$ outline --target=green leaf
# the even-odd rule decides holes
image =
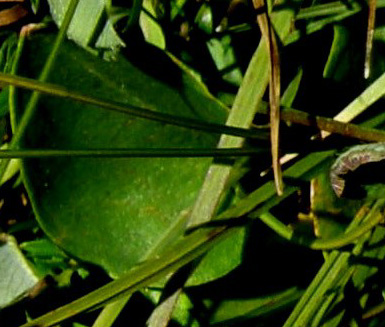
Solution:
[[[1,234],[0,239],[0,309],[10,305],[23,298],[36,286],[38,285],[39,279],[34,273],[19,249],[15,239],[9,235]]]
[[[162,29],[158,23],[154,18],[156,17],[156,12],[154,8],[153,4],[151,0],[143,0],[143,6],[145,10],[153,16],[151,18],[146,12],[142,12],[139,18],[139,24],[143,33],[145,40],[149,43],[156,46],[161,49],[166,49],[166,42],[164,34]]]
[[[0,182],[0,185],[5,183],[5,182],[9,180],[13,177],[19,172],[20,168],[20,164],[19,160],[15,159],[11,159],[3,176]],[[0,147],[1,150],[4,150],[8,148],[10,144],[6,143],[1,146]],[[2,160],[6,160],[4,159],[0,159],[0,163]]]
[[[240,69],[237,63],[236,59],[235,54],[231,45],[231,35],[226,35],[219,39],[212,38],[207,42],[207,46],[210,53],[215,63],[218,70],[223,72],[223,78],[224,80],[237,86],[240,86],[243,77]]]
[[[295,288],[291,288],[281,292],[255,298],[243,299],[234,299],[222,301],[215,310],[210,320],[212,324],[227,324],[231,325],[237,322],[253,318],[266,316],[293,304],[302,294],[304,292]]]
[[[341,25],[333,25],[334,32],[334,36],[332,45],[327,62],[325,66],[323,74],[325,78],[333,78],[338,81],[342,81],[351,68],[350,62],[346,57],[349,53],[347,50],[349,42],[349,32],[345,26]]]
[[[210,6],[205,3],[203,3],[200,8],[195,18],[195,22],[199,28],[208,34],[211,34],[213,29],[213,14]]]
[[[96,46],[100,48],[113,48],[124,45],[120,38],[116,33],[111,24],[106,18],[105,9],[105,0],[80,0],[77,9],[67,33],[69,38],[73,40],[80,45],[84,47],[92,47]],[[55,22],[59,25],[62,23],[67,8],[71,0],[48,0],[52,16]]]
[[[223,276],[233,268],[238,266],[242,261],[242,256],[229,255],[233,252],[242,255],[246,229],[245,228],[241,228],[234,232],[232,236],[225,240],[208,252],[199,264],[192,276],[187,280],[186,286],[192,286],[197,285],[203,282],[208,282],[214,280],[216,276]],[[215,266],[212,264],[215,263]]]
[[[104,304],[124,298],[128,295],[139,290],[153,282],[170,274],[193,260],[198,258],[213,246],[220,243],[225,237],[229,237],[238,228],[234,226],[232,227],[215,227],[199,229],[184,237],[168,248],[160,255],[143,262],[137,266],[131,269],[128,273],[98,289],[70,303],[48,313],[23,325],[23,327],[28,327],[37,326],[46,327],[51,326],[76,315],[89,310],[97,308]]]
[[[211,159],[198,158],[110,159],[63,159],[37,159],[23,160],[23,173],[27,189],[35,212],[41,226],[54,242],[78,258],[101,265],[114,277],[121,275],[139,262],[157,253],[169,244],[183,232],[185,218],[196,197]],[[52,82],[104,98],[149,108],[161,112],[221,123],[225,120],[227,111],[221,104],[213,99],[202,85],[175,65],[166,55],[151,48],[162,63],[163,71],[159,71],[159,61],[153,66],[145,60],[149,54],[145,54],[136,62],[149,72],[156,73],[156,78],[122,57],[115,62],[105,62],[66,42],[61,50],[52,77]],[[39,109],[28,129],[21,146],[26,147],[80,149],[84,148],[139,147],[151,148],[168,147],[185,147],[198,148],[216,146],[217,136],[131,117],[124,114],[100,110],[88,110],[86,105],[44,96],[39,104]],[[35,77],[41,68],[52,38],[45,35],[35,37],[28,45],[22,61],[25,66],[23,73]],[[221,276],[235,267],[240,262],[242,237],[239,233],[232,240],[233,251],[225,259],[213,257],[210,265],[212,273],[196,277],[195,283],[205,282]],[[16,118],[20,118],[22,107],[14,114]]]

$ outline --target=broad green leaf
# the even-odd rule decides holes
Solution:
[[[141,261],[159,252],[183,232],[185,219],[199,191],[211,159],[186,158],[162,159],[64,159],[23,160],[23,173],[28,192],[39,223],[52,240],[71,254],[83,260],[101,265],[114,277],[122,274]],[[166,113],[223,123],[227,110],[211,97],[203,86],[177,66],[162,52],[155,50],[159,61],[153,65],[147,59],[150,54],[146,53],[134,64],[121,57],[115,62],[105,62],[67,42],[61,49],[51,82],[64,85],[71,89],[105,98],[149,108]],[[218,137],[209,134],[130,117],[120,113],[109,112],[70,101],[44,96],[39,104],[39,108],[22,142],[22,147],[61,148],[80,149],[84,148],[139,147],[149,148],[168,147],[189,147],[193,148],[214,147]],[[212,273],[196,279],[195,283],[202,283],[218,277],[231,270],[240,262],[242,233],[238,233],[227,245],[227,256],[211,263]],[[32,77],[38,74],[51,42],[51,36],[36,36],[27,46],[22,62],[25,66],[22,73]],[[20,117],[22,105],[14,114],[16,118]],[[156,78],[149,74],[156,73]]]
[[[15,239],[11,235],[0,234],[0,309],[12,304],[28,295],[29,292],[38,285],[39,279],[29,265],[18,247]]]

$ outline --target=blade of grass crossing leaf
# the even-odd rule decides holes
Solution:
[[[252,58],[234,102],[232,109],[227,120],[226,125],[248,128],[252,123],[255,113],[260,109],[269,78],[268,70],[269,60],[268,51],[265,41],[261,40],[257,49]],[[215,214],[223,194],[227,186],[227,182],[231,172],[231,166],[215,163],[211,165],[189,219],[189,226],[199,225],[210,220]],[[272,13],[272,23],[279,32],[280,39],[285,39],[289,33],[294,14],[292,10],[281,10]],[[222,148],[233,147],[241,147],[244,142],[243,138],[226,135],[222,135],[218,147]]]
[[[70,4],[68,8],[63,22],[56,39],[50,54],[39,77],[39,81],[43,82],[47,80],[56,59],[57,54],[59,50],[61,44],[65,38],[67,30],[77,7],[79,0],[71,0]],[[17,131],[13,137],[11,145],[12,144],[17,147],[20,140],[23,135],[25,130],[29,123],[36,109],[37,103],[39,101],[40,93],[38,92],[33,92],[31,97],[28,103],[22,118],[17,127]]]
[[[147,158],[161,157],[165,158],[198,157],[236,157],[258,155],[265,151],[261,149],[250,149],[228,148],[224,149],[212,148],[201,149],[183,148],[169,148],[147,149],[136,148],[132,149],[128,148],[129,149],[114,148],[116,149],[86,149],[82,150],[64,149],[59,150],[47,149],[32,149],[16,150],[0,149],[0,159],[23,158],[50,158],[67,157],[90,158]]]
[[[146,119],[150,119],[195,129],[230,135],[235,135],[250,138],[254,138],[264,140],[265,136],[257,131],[215,124],[194,120],[186,120],[185,118],[172,116],[170,117],[162,115],[144,108],[132,107],[111,102],[70,91],[56,85],[38,82],[27,78],[0,73],[0,82],[30,90],[34,90],[54,96],[69,98],[76,101],[93,104],[104,108],[138,116]],[[310,126],[314,125],[319,129],[368,141],[383,141],[385,132],[350,124],[345,124],[332,119],[318,116],[314,117],[305,112],[289,108],[285,108],[281,113],[281,119],[285,121]],[[258,112],[263,113],[267,113],[267,105],[262,101],[258,108]],[[282,105],[287,106],[285,93],[282,99]],[[16,98],[10,97],[11,105],[15,105]]]
[[[366,48],[365,57],[364,72],[364,76],[365,78],[369,78],[371,69],[371,59],[373,43],[374,30],[375,24],[376,8],[377,0],[369,0],[368,20],[367,33]]]
[[[25,39],[25,37],[21,36],[18,38],[17,47],[15,53],[14,60],[11,69],[11,73],[14,74],[17,72],[18,66],[22,53],[24,45]],[[14,112],[15,108],[17,108],[18,103],[17,102],[17,98],[16,94],[17,88],[10,84],[9,89],[9,93],[8,97],[9,109],[10,112]],[[14,128],[16,125],[16,123],[14,115],[10,115],[11,125]],[[0,165],[0,169],[1,171],[1,167]]]
[[[232,109],[225,125],[249,128],[253,120],[254,116],[261,104],[262,98],[268,83],[268,72],[266,68],[268,64],[268,55],[265,43],[261,40],[257,49],[250,63],[240,88],[238,92]],[[210,167],[197,199],[188,220],[188,226],[195,226],[211,220],[215,215],[221,199],[226,190],[228,181],[232,171],[232,166],[214,163]],[[218,146],[219,148],[236,147],[242,147],[245,139],[222,134]],[[288,33],[290,24],[291,15],[280,14],[277,18],[278,23],[284,32]]]
[[[21,326],[22,327],[46,327],[54,325],[83,312],[94,309],[113,301],[123,298],[180,268],[200,256],[213,246],[236,231],[236,227],[229,228],[223,227],[207,228],[198,230],[190,234],[165,251],[156,258],[147,261],[130,270],[127,274],[84,296],[62,307],[48,313]]]
[[[30,327],[38,325],[42,327],[49,326],[74,316],[75,315],[100,305],[115,297],[125,291],[131,293],[155,280],[182,266],[188,261],[197,258],[208,248],[219,242],[219,238],[214,240],[215,235],[222,237],[222,233],[231,233],[231,231],[214,229],[211,234],[203,230],[198,230],[185,238],[171,249],[169,249],[160,255],[158,259],[153,259],[133,270],[123,277],[107,285],[101,290],[97,290],[76,301],[23,325],[23,327]],[[306,158],[287,170],[287,175],[296,178],[310,173],[311,169],[320,164],[330,157],[333,152],[314,153],[311,157]],[[240,208],[234,208],[228,211],[228,217],[234,217],[241,216],[246,212],[251,210],[255,205],[255,196],[259,203],[264,200],[263,194],[269,191],[268,197],[274,196],[274,187],[271,182],[265,185],[268,188],[258,192],[250,199],[245,200],[252,207],[249,209],[245,208],[245,204],[241,203]],[[200,245],[196,245],[199,240],[204,243],[205,249],[197,250]],[[175,263],[171,263],[172,259],[178,254],[179,256]],[[184,255],[189,256],[189,258],[183,258]],[[213,232],[218,230],[218,235]],[[185,260],[179,262],[178,260]],[[213,244],[208,243],[213,242]]]
[[[279,127],[280,117],[279,113],[280,103],[280,64],[278,47],[273,28],[272,28],[269,17],[267,13],[264,13],[257,16],[257,20],[261,31],[262,37],[265,39],[269,54],[269,59],[270,63],[269,68],[269,91],[270,113],[270,126],[271,148],[274,177],[275,184],[278,195],[282,195],[283,189],[282,172],[279,160]],[[254,0],[253,3],[256,10],[266,7],[262,0]]]
[[[329,162],[335,152],[333,151],[327,151],[325,152],[314,152],[303,158],[284,171],[284,177],[293,179],[308,180],[319,172],[319,167],[321,167]],[[238,201],[237,205],[228,209],[218,216],[223,219],[226,218],[240,217],[250,212],[255,208],[267,201],[273,199],[276,194],[273,183],[272,182],[268,182],[251,193],[244,198]],[[290,192],[294,192],[297,188],[293,188]]]
[[[249,128],[256,112],[261,103],[263,94],[267,86],[268,79],[268,75],[266,71],[267,56],[267,50],[262,40],[250,64],[227,121],[226,125]],[[197,225],[211,220],[215,214],[221,198],[225,191],[232,170],[231,166],[218,165],[214,163],[210,168],[188,221],[189,226]],[[164,312],[163,305],[168,302],[172,304],[169,308],[168,316],[171,317],[171,313],[176,302],[181,288],[180,287],[177,291],[165,300],[153,313],[151,319],[151,327],[165,326],[168,320],[153,320]],[[236,147],[242,147],[244,139],[223,135],[220,140],[218,148]],[[290,17],[284,17],[282,24],[287,26],[278,26],[288,33]],[[279,109],[279,98],[280,94],[279,83],[279,64],[278,67],[278,91],[275,98],[276,109]],[[279,123],[279,115],[277,118]]]
[[[172,115],[154,111],[146,108],[109,101],[73,91],[71,91],[61,86],[42,82],[31,79],[18,76],[14,76],[9,74],[0,73],[0,82],[18,87],[23,88],[58,97],[67,98],[76,101],[101,107],[113,111],[121,112],[142,118],[188,128],[216,133],[226,134],[259,139],[265,139],[256,131],[250,130],[243,128],[222,125],[189,118]]]
[[[238,92],[231,111],[227,120],[226,125],[233,126],[241,126],[246,127],[250,126],[268,83],[268,73],[266,69],[268,61],[265,44],[261,42],[250,63],[241,86]],[[199,225],[210,220],[215,214],[221,198],[227,186],[227,182],[231,172],[231,166],[213,163],[210,167],[200,192],[189,219],[189,226]],[[219,148],[235,147],[240,147],[244,144],[244,139],[239,137],[234,137],[226,135],[222,135],[218,145]]]
[[[39,80],[43,82],[47,80],[53,66],[56,56],[61,44],[66,37],[66,33],[79,1],[80,0],[71,0],[61,27],[58,34],[51,52],[39,77]],[[33,92],[22,117],[16,129],[16,126],[13,126],[15,132],[12,138],[10,145],[10,149],[17,148],[22,137],[36,109],[37,105],[40,96],[40,92]],[[6,170],[10,160],[3,160],[0,165],[0,179],[1,181]],[[19,57],[22,50],[24,40],[24,36],[20,36],[21,39],[17,50],[18,52],[17,54]],[[16,72],[17,68],[17,62],[15,62],[14,73]],[[14,97],[14,91],[10,92]]]

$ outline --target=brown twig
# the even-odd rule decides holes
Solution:
[[[257,16],[257,21],[261,31],[262,37],[265,37],[267,48],[269,52],[270,65],[269,74],[269,92],[270,114],[270,135],[271,143],[272,163],[276,190],[278,195],[283,195],[283,187],[282,172],[279,157],[279,134],[280,112],[280,60],[277,42],[274,31],[267,13],[267,9],[264,3],[264,0],[253,0],[253,5],[256,10],[265,8],[265,12]]]
[[[376,11],[376,6],[377,0],[369,0],[368,22],[367,30],[366,49],[365,58],[364,73],[364,77],[367,78],[370,76],[371,66],[371,61],[373,42],[374,30]]]
[[[338,134],[368,142],[385,142],[385,131],[380,130],[372,128],[363,127],[355,124],[347,123],[340,122],[333,119],[319,116],[314,116],[302,111],[287,108],[281,111],[281,119],[284,121],[318,128],[320,130],[326,131],[332,133]]]

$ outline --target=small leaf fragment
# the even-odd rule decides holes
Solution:
[[[0,234],[0,309],[8,306],[26,297],[39,283],[39,278],[31,268],[18,247],[17,243],[15,238],[9,235],[4,234]]]

